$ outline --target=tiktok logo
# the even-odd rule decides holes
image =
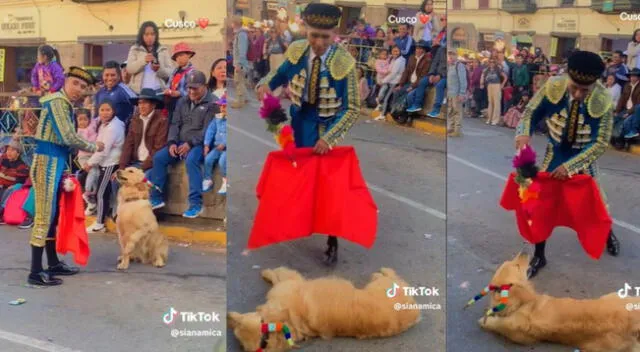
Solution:
[[[167,325],[169,325],[173,323],[175,316],[176,316],[180,313],[172,307],[170,307],[169,311],[163,315],[163,322]]]
[[[391,298],[395,297],[397,293],[397,289],[401,287],[394,282],[392,287],[387,290],[386,293],[387,297]]]

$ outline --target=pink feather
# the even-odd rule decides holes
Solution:
[[[522,149],[520,149],[513,159],[513,168],[519,168],[528,165],[535,164],[536,160],[536,154],[532,147],[526,144]]]
[[[266,94],[259,112],[261,118],[263,119],[267,119],[271,113],[279,109],[281,109],[281,105],[279,99],[269,94]]]

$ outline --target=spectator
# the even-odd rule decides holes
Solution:
[[[227,63],[225,59],[222,58],[215,61],[214,62],[211,68],[211,75],[208,82],[208,90],[213,94],[214,98],[221,99],[226,93],[226,83],[227,71],[226,67]]]
[[[619,51],[615,51],[612,57],[612,64],[606,69],[605,73],[605,77],[610,74],[614,74],[616,78],[616,82],[623,88],[629,81],[628,75],[629,71],[622,61],[622,51],[617,50]]]
[[[467,89],[467,73],[465,65],[458,60],[457,53],[454,49],[449,49],[447,61],[448,66],[447,79],[446,79],[448,91],[449,105],[449,110],[447,118],[449,121],[449,137],[457,137],[461,136],[462,110],[462,104],[464,100]]]
[[[415,55],[411,56],[398,85],[395,89],[397,91],[404,89],[408,92],[407,99],[408,111],[413,112],[417,111],[421,109],[418,105],[421,104],[424,93],[424,88],[419,88],[424,78],[426,78],[431,64],[430,59],[426,54],[428,49],[429,49],[424,41],[418,43]],[[418,89],[422,89],[422,97],[419,97],[416,93]]]
[[[264,46],[266,39],[264,34],[260,25],[253,29],[250,41],[250,47],[248,55],[248,59],[250,60],[252,68],[251,73],[251,79],[250,81],[253,86],[261,78],[268,73],[266,67],[266,58],[264,58]]]
[[[134,166],[140,168],[148,174],[149,170],[153,167],[153,160],[156,153],[166,146],[169,122],[160,112],[163,106],[163,100],[152,90],[147,88],[142,91],[138,98],[132,100],[137,104],[138,109],[132,120],[123,146],[123,150],[119,162],[119,168],[123,169],[130,166]]]
[[[374,40],[376,49],[377,48],[384,49],[388,51],[390,50],[390,48],[387,44],[386,36],[385,32],[382,28],[378,27],[376,30],[375,38]]]
[[[288,45],[284,37],[280,35],[275,28],[271,28],[268,33],[269,37],[266,41],[265,39],[263,51],[265,60],[268,60],[269,64],[269,70],[272,71],[277,70],[284,61],[285,59],[284,53],[287,51]],[[280,86],[273,92],[274,96],[280,96],[282,90]]]
[[[156,153],[153,159],[153,167],[150,175],[152,183],[161,189],[165,187],[167,176],[167,165],[175,163],[182,159],[186,161],[186,166],[189,183],[189,206],[182,216],[188,218],[197,218],[202,212],[202,169],[204,136],[206,128],[213,116],[219,112],[213,101],[213,96],[208,90],[206,84],[206,77],[204,73],[194,70],[187,77],[188,96],[181,98],[178,103],[172,120],[169,129],[167,145]],[[151,194],[151,202],[154,210],[165,206],[161,193],[154,189]]]
[[[520,55],[516,55],[516,65],[512,69],[512,80],[514,88],[514,93],[512,99],[511,105],[516,105],[520,100],[522,95],[526,93],[528,94],[528,90],[530,85],[530,78],[529,71],[528,67],[524,64],[523,60],[523,56],[519,54]]]
[[[535,94],[538,90],[542,88],[546,82],[549,76],[548,70],[548,66],[546,65],[539,65],[538,68],[533,78],[533,82],[532,86],[533,90],[533,94]]]
[[[293,37],[289,29],[288,18],[283,18],[285,19],[279,20],[276,23],[276,27],[280,36],[282,36],[287,44],[288,45],[293,41]]]
[[[510,79],[508,78],[512,76],[510,74],[511,72],[511,67],[508,61],[506,60],[504,51],[497,51],[496,53],[497,59],[496,64],[501,68],[502,72],[504,72],[507,78],[507,81]]]
[[[409,33],[409,29],[408,24],[399,24],[399,34],[394,38],[395,45],[399,47],[402,55],[407,61],[412,54],[411,50],[413,45],[413,40]]]
[[[432,46],[433,40],[437,34],[441,31],[439,18],[434,12],[434,5],[433,0],[423,0],[423,1],[420,7],[420,11],[415,15],[418,20],[415,24],[413,36],[413,41],[418,42],[424,40],[430,48]],[[422,16],[427,16],[428,20],[424,24],[421,20]]]
[[[151,21],[147,21],[142,24],[139,30],[135,44],[130,49],[127,60],[127,71],[131,76],[131,80],[129,86],[134,92],[138,93],[144,88],[151,88],[158,92],[162,92],[166,87],[168,78],[172,71],[173,67],[168,49],[160,44],[159,39],[159,34],[157,25]]]
[[[518,125],[525,108],[529,100],[529,96],[526,91],[522,96],[518,104],[510,108],[505,115],[504,119],[506,126],[515,129]]]
[[[446,51],[447,31],[447,20],[446,16],[440,16],[441,30],[435,38],[433,42],[433,50],[435,50],[433,62],[429,70],[428,76],[428,85],[435,86],[436,92],[435,100],[433,106],[433,110],[426,115],[431,117],[435,117],[439,116],[441,107],[445,98],[447,71],[447,55]],[[422,84],[426,84],[423,80]]]
[[[385,46],[390,49],[395,46],[396,46],[395,39],[398,33],[398,29],[389,27],[387,31],[386,37]]]
[[[171,59],[176,62],[177,68],[173,70],[168,82],[170,86],[164,91],[164,95],[168,101],[167,108],[169,117],[169,121],[171,121],[176,104],[179,99],[187,95],[186,82],[186,75],[194,69],[190,60],[196,54],[187,43],[181,42],[175,45]]]
[[[365,75],[365,72],[362,66],[358,67],[357,68],[357,75],[359,90],[359,94],[361,102],[361,105],[364,106],[365,104],[366,99],[368,96],[370,92],[370,88],[369,88],[367,79]]]
[[[204,193],[212,190],[214,185],[213,178],[213,169],[216,163],[219,165],[223,183],[217,193],[225,195],[227,191],[226,155],[227,143],[227,131],[226,122],[227,118],[226,109],[226,96],[224,96],[216,103],[220,108],[220,113],[216,114],[214,119],[209,123],[207,130],[205,134],[204,145],[205,164],[204,169],[204,178],[202,188]]]
[[[32,91],[38,94],[43,95],[56,92],[60,90],[64,84],[64,70],[61,65],[60,58],[58,51],[49,45],[41,45],[38,49],[37,63],[32,70],[31,75],[31,86]]]
[[[606,86],[612,98],[613,106],[617,106],[621,93],[621,87],[616,82],[615,76],[613,75],[608,75],[606,81]]]
[[[486,124],[496,125],[500,122],[501,114],[501,102],[502,90],[507,81],[507,76],[498,65],[496,58],[490,58],[488,67],[483,72],[481,79],[481,89],[486,87],[488,98],[488,107]]]
[[[633,34],[632,39],[629,43],[627,47],[628,63],[628,69],[640,68],[640,59],[637,57],[640,56],[640,29],[636,29]]]
[[[634,68],[629,74],[630,81],[624,87],[614,112],[614,124],[612,134],[612,138],[614,146],[619,147],[623,145],[622,137],[625,135],[625,128],[626,121],[632,116],[637,109],[638,104],[640,104],[640,89],[637,84],[640,80],[640,69]],[[609,74],[616,77],[616,83],[617,81],[617,75]]]
[[[133,113],[134,107],[129,100],[137,96],[134,91],[121,81],[121,72],[119,63],[113,61],[109,61],[105,63],[102,75],[104,86],[95,95],[95,107],[99,107],[104,100],[110,100],[113,104],[115,108],[115,115],[127,126],[129,122],[130,118]],[[97,110],[93,112],[93,116],[98,116],[98,111]]]
[[[94,167],[99,167],[98,189],[96,194],[97,202],[97,217],[95,222],[87,228],[87,233],[106,232],[105,221],[111,202],[111,180],[113,173],[117,170],[125,138],[125,125],[116,115],[115,104],[106,98],[99,106],[99,112],[100,124],[98,128],[97,142],[103,143],[105,147],[103,151],[94,153],[86,163],[83,169],[88,172]]]
[[[127,61],[125,61],[120,65],[122,77],[122,82],[127,85],[129,84],[131,80],[131,76],[127,70]]]
[[[241,108],[246,104],[247,100],[246,75],[249,71],[249,62],[247,58],[247,54],[249,47],[248,33],[242,26],[242,17],[238,16],[235,16],[232,21],[232,27],[234,32],[233,53],[233,65],[235,69],[234,75],[236,99],[231,105],[231,107],[236,109]]]
[[[84,188],[83,198],[87,204],[85,215],[93,215],[97,207],[97,202],[96,195],[98,179],[100,172],[99,168],[97,166],[90,168],[88,172],[84,170],[93,153],[79,150],[77,156],[77,163],[82,170],[80,173],[79,180]],[[76,112],[77,134],[89,142],[94,143],[97,141],[97,121],[91,118],[91,110],[84,109],[80,109]]]
[[[378,57],[375,62],[376,76],[376,84],[380,86],[382,85],[382,82],[386,76],[388,76],[390,72],[390,61],[388,57],[388,52],[385,48],[378,51]]]
[[[475,105],[472,111],[472,117],[479,117],[481,114],[481,110],[485,107],[486,99],[486,92],[481,87],[481,79],[484,68],[480,63],[480,62],[477,58],[471,61],[470,83],[469,83],[471,92]]]
[[[396,46],[391,47],[391,58],[389,68],[389,74],[384,77],[381,83],[381,87],[378,96],[378,107],[375,108],[382,114],[380,116],[383,120],[387,110],[388,101],[395,88],[400,82],[405,71],[406,61],[401,55],[401,50]]]
[[[16,140],[12,140],[5,148],[5,153],[0,155],[0,224],[3,224],[2,218],[4,209],[2,207],[6,200],[12,192],[12,187],[18,184],[23,184],[29,176],[29,167],[20,159],[21,149],[21,144]]]

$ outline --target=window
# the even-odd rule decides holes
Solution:
[[[479,9],[488,9],[489,7],[489,0],[479,0]]]
[[[37,47],[15,47],[16,63],[16,78],[18,83],[30,83],[31,71],[37,62]]]
[[[453,0],[453,9],[458,10],[462,9],[462,0]]]
[[[574,6],[575,0],[561,0],[561,2],[560,6],[563,7],[570,7]]]

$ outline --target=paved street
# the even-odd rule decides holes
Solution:
[[[59,352],[102,352],[125,351],[155,352],[162,351],[209,351],[224,338],[206,337],[171,337],[171,329],[207,330],[212,329],[220,330],[225,334],[226,257],[206,247],[185,247],[175,244],[171,246],[168,265],[161,269],[134,263],[127,272],[119,272],[115,269],[119,248],[114,235],[91,235],[90,242],[92,253],[88,266],[78,275],[66,278],[62,286],[46,288],[30,288],[25,286],[30,263],[29,231],[0,225],[0,259],[0,349],[4,352],[29,352],[36,351]],[[161,320],[170,307],[180,312],[220,312],[221,323],[185,323],[177,320],[169,327]],[[7,303],[18,298],[27,299],[23,305],[13,307]],[[66,262],[71,264],[72,258],[68,255]]]
[[[265,122],[258,117],[259,102],[253,100],[242,110],[229,110],[229,149],[230,171],[228,246],[229,275],[228,286],[228,311],[253,312],[256,306],[264,302],[269,286],[260,279],[260,270],[282,266],[293,268],[312,278],[334,274],[351,280],[360,287],[365,284],[371,273],[382,267],[392,267],[413,286],[440,287],[440,297],[417,297],[419,303],[437,303],[443,307],[441,311],[423,311],[423,322],[400,336],[384,339],[358,341],[354,339],[315,340],[302,344],[305,351],[444,351],[445,255],[444,186],[445,140],[416,131],[362,118],[352,130],[344,144],[355,145],[364,177],[369,184],[379,209],[379,225],[376,243],[371,251],[344,241],[340,243],[339,262],[335,269],[329,269],[320,262],[325,249],[326,237],[317,235],[307,239],[275,245],[243,254],[257,206],[255,187],[267,153],[275,147],[273,136],[266,131]],[[235,339],[229,338],[229,351],[241,351]]]
[[[511,162],[514,152],[514,130],[487,126],[479,119],[465,119],[463,123],[463,137],[448,140],[448,230],[448,313],[447,350],[455,351],[494,352],[511,351],[574,351],[569,347],[539,345],[532,347],[517,346],[481,330],[477,324],[487,302],[481,302],[466,311],[461,310],[464,304],[488,283],[498,265],[514,256],[523,247],[523,241],[517,231],[514,214],[507,212],[497,205],[507,176],[512,170]],[[618,290],[627,282],[640,286],[640,276],[637,271],[640,264],[640,221],[637,216],[640,209],[639,194],[640,157],[611,150],[599,160],[602,178],[616,223],[614,230],[621,242],[622,250],[618,259],[605,253],[599,261],[592,260],[583,251],[573,231],[566,229],[556,230],[547,245],[548,264],[534,280],[537,290],[555,296],[569,296],[579,298],[595,297]],[[536,135],[533,139],[534,147],[542,157],[546,140],[544,136]],[[532,246],[528,246],[529,253],[533,253]]]

